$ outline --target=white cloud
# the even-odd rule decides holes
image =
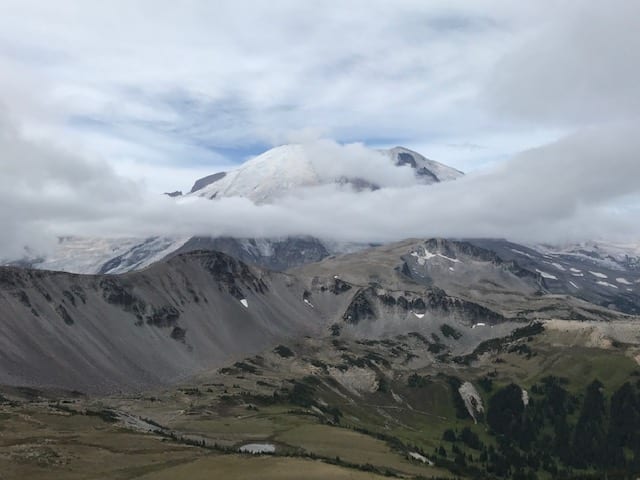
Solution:
[[[371,149],[360,143],[342,145],[332,140],[319,139],[304,143],[304,153],[324,182],[342,178],[359,178],[377,186],[384,186],[388,187],[407,186],[414,184],[414,171],[408,166],[399,168],[389,161],[389,157]]]
[[[194,0],[179,4],[167,1],[55,2],[4,0],[0,28],[0,64],[36,94],[33,108],[25,112],[24,99],[33,95],[0,94],[0,99],[19,115],[25,131],[52,139],[74,150],[78,143],[111,162],[168,163],[177,168],[191,162],[191,150],[200,148],[199,163],[208,162],[213,172],[221,163],[219,156],[206,150],[217,147],[232,148],[281,140],[290,132],[307,128],[320,130],[337,140],[362,140],[393,139],[393,143],[492,130],[497,124],[479,111],[477,97],[482,81],[502,54],[506,52],[523,19],[536,19],[538,8],[510,6],[506,1],[459,2],[402,0],[397,2],[348,0],[313,3],[282,1],[271,4],[258,1],[212,2]],[[155,152],[154,158],[141,152],[156,143],[174,148]],[[168,187],[151,175],[147,183],[160,192]],[[116,141],[122,147],[115,151],[108,148]]]
[[[486,84],[486,92],[489,103],[498,113],[535,125],[592,125],[613,120],[624,121],[637,121],[640,110],[640,15],[640,2],[614,0],[610,2],[559,2],[555,9],[550,11],[547,19],[526,35],[496,65]]]

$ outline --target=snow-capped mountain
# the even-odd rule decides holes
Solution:
[[[405,180],[409,178],[407,185],[427,184],[454,180],[464,175],[460,171],[429,159],[414,151],[401,147],[384,150],[374,150],[359,146],[356,154],[360,162],[356,165],[348,163],[349,158],[340,157],[342,149],[334,144],[321,149],[298,144],[275,147],[227,172],[218,172],[197,180],[188,196],[204,197],[213,200],[235,196],[247,198],[257,203],[269,203],[294,190],[334,183],[350,186],[357,190],[374,190],[382,187],[386,177],[379,172],[393,173],[398,172]],[[60,240],[56,250],[45,258],[29,258],[9,263],[43,269],[66,271],[76,273],[122,273],[143,268],[170,255],[203,248],[221,251],[247,262],[278,270],[322,259],[329,255],[353,251],[369,245],[355,245],[306,237],[257,239],[247,238],[210,238],[177,236],[163,237],[109,239],[65,237]],[[169,195],[179,201],[184,197],[175,192]]]
[[[544,255],[562,257],[584,261],[599,267],[615,270],[626,270],[628,269],[640,271],[640,243],[622,243],[599,241],[590,241],[560,246],[548,245],[535,245],[531,247]]]
[[[276,147],[248,161],[236,169],[226,172],[220,172],[200,179],[195,182],[190,194],[205,197],[211,199],[234,196],[246,197],[258,203],[267,203],[288,192],[295,189],[332,183],[350,184],[357,189],[376,189],[381,187],[370,175],[371,172],[364,171],[342,175],[323,171],[323,161],[332,161],[332,158],[320,158],[319,154],[306,146],[297,144]],[[456,179],[463,176],[462,172],[435,161],[426,158],[418,153],[402,147],[397,147],[387,150],[371,150],[371,156],[388,159],[389,163],[399,168],[412,168],[416,184],[429,184]],[[342,161],[337,157],[336,162]]]

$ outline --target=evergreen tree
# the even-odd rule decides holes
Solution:
[[[596,380],[587,386],[583,405],[574,433],[572,446],[573,454],[573,465],[579,468],[583,468],[594,465],[599,465],[603,459],[603,447],[606,441],[605,418],[606,412],[605,403],[605,399],[602,392],[602,383]]]

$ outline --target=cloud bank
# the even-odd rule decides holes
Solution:
[[[348,187],[331,184],[294,191],[271,204],[257,205],[244,198],[225,198],[213,200],[191,197],[184,202],[149,193],[140,186],[117,175],[104,162],[84,160],[45,145],[25,141],[15,132],[4,132],[0,138],[0,149],[22,160],[4,169],[0,181],[0,220],[5,227],[0,234],[0,251],[3,258],[16,258],[23,254],[25,245],[35,252],[50,249],[60,236],[132,237],[198,235],[252,237],[277,237],[291,235],[307,235],[353,242],[386,242],[412,237],[504,237],[516,240],[551,242],[600,238],[629,238],[640,234],[638,223],[633,221],[640,192],[640,163],[637,158],[640,142],[633,125],[586,130],[543,147],[526,151],[493,169],[468,175],[458,180],[429,186],[391,185],[375,191],[356,192]],[[365,171],[378,156],[361,145],[342,145],[327,140],[302,146],[320,165],[323,157],[328,168],[338,158],[357,171]]]
[[[574,2],[560,9],[556,0],[531,2],[440,0],[330,0],[319,2],[239,0],[225,1],[189,0],[179,3],[163,0],[93,2],[25,0],[4,0],[0,26],[0,102],[15,116],[28,136],[47,139],[74,151],[103,156],[122,175],[144,179],[155,192],[188,188],[188,181],[262,151],[270,145],[284,143],[294,130],[316,129],[344,144],[357,141],[380,146],[406,145],[428,154],[437,151],[441,160],[463,170],[475,169],[477,164],[504,157],[530,145],[531,137],[557,138],[556,129],[544,124],[515,126],[501,108],[500,92],[509,93],[507,105],[516,105],[531,93],[522,88],[520,70],[535,74],[527,85],[543,85],[550,71],[527,65],[530,47],[539,43],[558,53],[550,67],[566,67],[579,36],[547,36],[550,20],[558,32],[578,14],[595,2]],[[597,9],[614,11],[615,18],[634,19],[633,6],[605,4]],[[598,32],[598,38],[618,33],[611,21]],[[595,74],[585,54],[578,73]],[[449,146],[472,143],[486,146],[485,150],[468,150]],[[606,46],[598,51],[605,58],[612,53]],[[557,93],[568,85],[558,83]]]

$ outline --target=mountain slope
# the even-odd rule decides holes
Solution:
[[[501,240],[470,240],[464,241],[439,239],[409,240],[332,258],[290,270],[309,285],[321,285],[336,277],[349,284],[389,291],[414,291],[439,289],[451,297],[475,304],[501,315],[506,319],[526,319],[553,318],[595,320],[622,318],[624,314],[637,315],[640,310],[640,277],[637,271],[630,270],[614,272],[602,269],[590,271],[584,263],[570,263],[569,259],[563,259],[564,276],[554,272],[554,260],[525,247]],[[602,284],[616,275],[628,282],[623,289]],[[583,275],[580,280],[572,275],[578,271]]]
[[[57,272],[26,270],[6,267],[0,269],[0,383],[65,387],[91,391],[104,391],[123,388],[134,389],[173,382],[202,369],[231,360],[250,351],[256,352],[281,339],[315,331],[320,318],[302,299],[303,288],[292,277],[251,267],[223,254],[207,252],[195,252],[176,257],[139,272],[115,276],[84,276]]]
[[[427,339],[430,348],[459,356],[469,355],[481,343],[507,334],[534,320],[630,320],[640,304],[638,273],[625,272],[631,293],[599,284],[604,280],[590,272],[576,292],[567,293],[572,277],[549,277],[548,268],[556,262],[568,272],[586,267],[562,259],[554,261],[521,246],[502,241],[410,240],[326,259],[282,273],[263,270],[217,252],[194,252],[181,254],[140,271],[119,275],[82,275],[8,267],[0,268],[0,384],[55,386],[91,391],[131,390],[172,383],[206,369],[250,355],[288,339],[309,336],[348,339],[382,339],[414,333]],[[611,271],[600,269],[594,273],[611,275]]]

